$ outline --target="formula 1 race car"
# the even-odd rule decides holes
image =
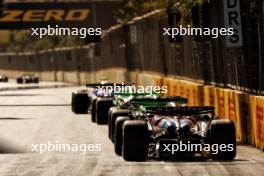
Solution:
[[[108,81],[105,79],[100,82],[102,83],[88,84],[86,85],[84,89],[76,90],[72,92],[71,106],[72,112],[76,113],[77,114],[84,114],[88,113],[88,111],[94,98],[100,95],[103,96],[99,90],[101,86],[105,85]]]
[[[9,80],[7,76],[3,75],[0,75],[0,82],[8,82],[8,80]]]
[[[198,107],[176,106],[174,107],[148,107],[141,110],[132,112],[128,117],[119,117],[117,120],[116,134],[119,138],[116,137],[115,142],[121,144],[118,154],[123,155],[123,158],[128,161],[144,161],[149,158],[156,158],[168,160],[192,158],[194,157],[211,158],[214,160],[233,160],[236,155],[236,135],[234,121],[215,118],[214,107]],[[121,126],[118,124],[122,121]]]
[[[132,92],[123,92],[121,93],[114,93],[114,100],[113,98],[114,107],[110,108],[109,112],[108,113],[108,136],[111,141],[114,142],[114,140],[115,124],[116,119],[120,116],[128,116],[129,112],[130,114],[130,108],[129,110],[130,104],[129,102],[134,99],[156,99],[160,97],[160,95],[155,93],[155,92],[146,93]]]
[[[160,95],[153,92],[154,93],[124,93],[114,94],[116,95],[114,101],[115,106],[110,109],[108,115],[108,133],[109,139],[113,142],[114,142],[115,136],[115,127],[116,119],[121,116],[129,116],[127,115],[131,113],[131,107],[135,105],[140,105],[145,107],[150,106],[154,106],[169,105],[171,102],[172,104],[176,103],[175,101],[182,103],[185,105],[187,104],[188,100],[184,98],[178,97],[174,97],[160,98]]]
[[[33,74],[24,74],[18,77],[17,78],[16,80],[18,84],[20,84],[27,83],[25,84],[32,83],[39,83],[39,78]]]
[[[129,116],[134,115],[132,116],[137,116],[144,113],[145,112],[145,108],[150,107],[156,107],[154,108],[163,107],[164,107],[187,106],[188,100],[188,99],[177,96],[178,97],[158,97],[154,98],[154,97],[143,98],[139,98],[137,97],[129,101],[126,106],[126,109],[121,109],[121,112],[117,111],[116,115],[115,113],[111,114],[109,122],[110,121],[111,122],[109,125],[109,137],[112,141],[114,144],[115,153],[118,155],[122,155],[122,135],[122,128],[123,124],[125,121],[130,119]],[[124,113],[125,110],[127,110],[127,114]]]
[[[100,83],[91,84],[87,84],[85,89],[76,91],[75,90],[72,94],[72,111],[76,113],[82,114],[87,113],[91,105],[91,118],[92,122],[96,122],[98,124],[107,124],[108,118],[108,111],[113,105],[114,107],[113,100],[113,87],[115,86],[119,87],[132,85],[129,83],[108,83],[104,81]]]

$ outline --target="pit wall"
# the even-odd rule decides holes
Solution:
[[[249,94],[234,90],[215,87],[213,86],[208,86],[192,82],[171,77],[161,77],[163,76],[147,73],[134,73],[134,82],[140,83],[144,80],[148,80],[148,85],[167,86],[168,90],[167,94],[164,94],[164,96],[181,96],[189,99],[188,105],[193,106],[215,106],[216,110],[215,109],[216,115],[222,119],[230,119],[234,121],[236,126],[236,133],[238,141],[242,144],[249,144],[258,148],[264,151],[264,96],[257,96]]]

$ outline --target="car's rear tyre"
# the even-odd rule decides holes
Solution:
[[[71,106],[72,113],[73,112],[75,112],[75,94],[77,93],[73,92],[72,93]]]
[[[123,127],[123,141],[122,150],[123,158],[127,161],[144,161],[147,159],[148,153],[148,146],[149,136],[147,122],[143,120],[129,120],[124,122]]]
[[[210,136],[210,140],[211,148],[219,148],[217,152],[211,149],[211,152],[212,160],[232,160],[235,158],[236,154],[236,133],[235,126],[234,122],[230,120],[226,120],[222,119],[223,120],[213,120],[211,124],[210,133],[209,131]],[[221,149],[220,151],[221,145],[228,147],[225,149]]]
[[[97,99],[96,98],[92,100],[92,104],[91,113],[91,120],[92,122],[96,122],[96,105]]]
[[[115,153],[120,156],[122,155],[122,149],[123,133],[123,125],[125,121],[129,120],[129,117],[127,117],[123,116],[119,117],[115,120],[115,135],[113,136],[114,138],[114,145]]]
[[[23,79],[21,78],[17,78],[17,80],[16,80],[18,84],[22,84],[23,83]]]
[[[34,78],[33,81],[35,83],[39,83],[39,78]]]
[[[108,112],[110,108],[114,106],[112,99],[113,98],[98,98],[97,102],[96,103],[96,120],[97,124],[101,125],[106,124],[108,124]]]
[[[34,80],[30,80],[26,78],[25,81],[26,84],[32,83],[33,81]]]
[[[87,93],[82,93],[74,92],[72,95],[72,111],[77,114],[85,114],[87,113],[91,102],[90,98]]]
[[[112,111],[109,118],[108,119],[108,129],[109,137],[112,142],[114,142],[115,136],[115,127],[116,119],[121,116],[128,116],[128,115],[130,111],[126,109],[116,109],[112,110]]]
[[[112,114],[116,109],[120,109],[117,107],[111,107],[108,112],[108,136],[111,141],[110,129],[110,125],[112,124],[110,124],[111,120],[110,119],[112,115]]]

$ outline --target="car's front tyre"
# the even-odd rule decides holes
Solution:
[[[108,124],[108,112],[110,108],[114,106],[112,99],[113,98],[98,98],[98,100],[96,102],[96,120],[97,124],[101,125],[106,124]]]
[[[110,117],[108,119],[108,126],[109,138],[110,138],[112,142],[114,142],[115,134],[115,129],[116,119],[121,116],[128,116],[128,115],[130,111],[126,109],[114,109],[110,115]]]
[[[122,155],[122,149],[123,133],[123,125],[125,121],[129,120],[129,117],[121,116],[122,117],[118,117],[115,121],[115,135],[113,136],[114,138],[114,145],[115,153],[120,156]]]
[[[73,92],[72,97],[72,101],[71,106],[72,104],[72,111],[77,114],[86,114],[88,112],[88,108],[89,108],[91,102],[89,101],[91,101],[87,93],[83,93]]]

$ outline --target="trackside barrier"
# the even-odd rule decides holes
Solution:
[[[130,72],[129,74],[129,78],[131,78],[128,80],[136,85],[138,85],[138,73],[136,72]]]
[[[199,84],[193,84],[191,87],[191,94],[190,99],[192,99],[192,105],[195,106],[199,106],[203,105],[203,101],[204,95],[202,94],[204,94],[203,90],[203,86]]]
[[[171,84],[172,78],[170,81],[169,77],[167,80],[166,78],[162,80],[163,86],[166,86],[167,88],[167,93],[163,94],[163,96],[172,96],[173,94],[173,88]]]
[[[204,94],[203,102],[204,104],[202,105],[207,106],[214,106],[214,100],[213,87],[211,86],[203,86],[203,90]]]
[[[250,96],[250,100],[251,118],[252,116],[251,121],[252,126],[251,133],[253,134],[251,137],[251,141],[250,139],[251,144],[263,150],[264,148],[264,99],[263,97],[255,96]]]
[[[125,69],[119,68],[114,68],[112,69],[106,69],[99,71],[98,71],[95,73],[96,77],[95,81],[96,80],[101,80],[103,78],[109,78],[107,79],[111,82],[124,82],[128,79],[126,79],[127,75],[126,75],[127,73]]]
[[[239,103],[240,105],[239,100],[236,95],[236,92],[232,90],[225,89],[224,91],[225,97],[224,101],[225,103],[225,115],[224,117],[234,121],[236,125],[236,135],[238,140],[241,141],[242,141],[242,131],[241,124],[242,120],[244,120],[238,112],[241,111],[240,108]]]
[[[219,116],[221,118],[225,118],[225,101],[224,90],[219,88],[213,88],[214,95],[215,101],[214,100],[215,104],[216,105],[214,105],[216,109],[215,111],[217,116]]]
[[[138,85],[143,86],[155,86],[159,84],[159,80],[161,80],[161,76],[153,74],[153,75],[148,74],[144,73],[139,73],[137,78],[138,80]]]
[[[188,104],[192,106],[197,106],[202,105],[203,99],[204,99],[203,94],[203,89],[202,85],[186,81],[178,80],[166,79],[165,83],[166,81],[167,86],[169,86],[169,95],[172,96],[181,96],[189,99]]]
[[[237,133],[239,130],[241,137],[241,142],[245,144],[250,144],[250,139],[253,135],[251,132],[251,127],[252,127],[250,111],[250,106],[249,95],[244,93],[238,92],[235,93],[236,107],[236,115],[240,123],[240,126],[237,127]]]

